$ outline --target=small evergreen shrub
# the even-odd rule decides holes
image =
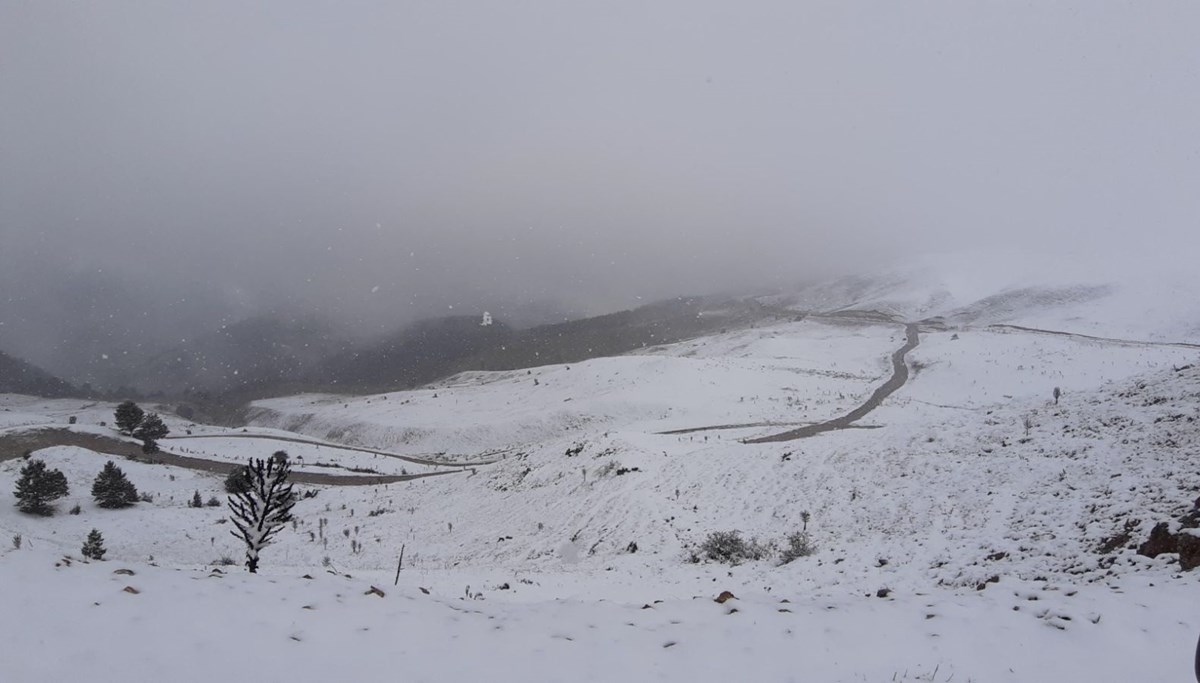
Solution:
[[[81,552],[85,558],[95,560],[102,560],[106,551],[103,545],[103,539],[101,533],[96,529],[92,529],[82,547]]]
[[[69,509],[69,514],[73,515],[77,515],[81,514],[81,507],[78,503]]]

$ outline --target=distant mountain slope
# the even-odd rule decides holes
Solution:
[[[33,365],[0,351],[0,393],[13,393],[55,398],[68,396],[74,392],[73,387],[68,383]]]
[[[477,317],[450,317],[423,321],[408,327],[379,342],[335,356],[309,376],[309,384],[330,386],[353,392],[412,388],[465,370],[511,370],[622,354],[633,350],[705,335],[775,315],[757,302],[720,300],[695,297],[675,299],[621,312],[562,323],[517,330],[500,321],[484,326]]]
[[[170,394],[202,392],[219,393],[248,390],[297,381],[313,368],[350,345],[332,325],[316,319],[289,319],[262,316],[243,320],[199,336],[151,358],[139,372],[138,385],[146,389]]]
[[[1200,342],[1200,276],[1195,269],[1173,257],[1065,257],[1061,255],[1007,251],[986,251],[940,255],[911,260],[897,267],[877,273],[842,278],[797,289],[792,292],[765,298],[764,302],[800,311],[877,311],[908,321],[940,318],[952,326],[985,326],[995,324],[1011,324],[1094,335],[1161,341]]]
[[[409,387],[447,375],[466,358],[491,348],[501,346],[515,334],[507,325],[498,322],[484,327],[478,317],[455,316],[420,321],[404,328],[375,343],[339,354],[327,360],[308,376],[316,383],[338,386],[353,391],[368,387]]]

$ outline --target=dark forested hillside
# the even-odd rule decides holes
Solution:
[[[74,392],[73,387],[68,383],[33,365],[0,351],[0,393],[18,393],[53,398],[68,396]]]
[[[350,393],[411,388],[465,370],[504,370],[578,361],[590,358],[615,355],[710,333],[723,328],[749,324],[772,313],[750,300],[719,301],[705,298],[680,298],[612,314],[520,330],[508,327],[501,320],[485,327],[477,317],[439,318],[412,325],[380,342],[334,357],[309,378],[313,384],[332,385]]]

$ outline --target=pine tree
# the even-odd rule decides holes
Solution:
[[[257,571],[260,551],[271,544],[273,537],[291,518],[290,512],[296,501],[292,486],[287,480],[290,473],[290,466],[286,460],[274,457],[269,460],[251,459],[249,465],[243,469],[249,481],[248,488],[229,497],[228,502],[236,529],[230,532],[246,544],[247,569],[253,574]]]
[[[114,414],[116,425],[121,432],[125,434],[132,434],[135,429],[141,424],[144,414],[143,410],[135,403],[128,400],[118,405]]]
[[[197,508],[203,507],[203,500],[198,490],[196,490],[192,499],[189,503],[190,507]]]
[[[95,560],[103,560],[106,550],[103,545],[103,538],[100,532],[96,529],[92,529],[88,535],[86,540],[82,547],[81,552],[85,558]]]
[[[17,507],[23,512],[48,516],[53,514],[53,509],[49,503],[68,494],[69,488],[64,474],[58,470],[47,470],[44,460],[30,460],[21,470],[14,494],[18,500]]]
[[[169,435],[169,429],[156,413],[148,413],[133,432],[133,436],[143,441],[142,451],[146,454],[151,454],[158,451],[157,440]]]
[[[138,493],[135,486],[127,478],[123,471],[110,460],[105,465],[94,481],[91,492],[94,499],[101,508],[123,508],[135,504],[138,500]]]
[[[249,490],[251,479],[247,466],[235,466],[229,473],[226,478],[224,484],[225,491],[230,494],[239,494]]]

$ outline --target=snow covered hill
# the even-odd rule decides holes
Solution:
[[[882,312],[910,321],[942,317],[951,326],[981,327],[993,324],[1009,324],[1101,336],[1165,342],[1200,343],[1200,302],[1194,294],[1200,290],[1200,276],[1185,254],[1166,254],[1159,248],[1148,258],[1133,254],[1107,255],[1086,254],[1073,257],[1027,250],[948,253],[911,260],[884,272],[839,279],[769,298],[770,302],[805,311],[857,310]]]
[[[0,608],[11,614],[44,604],[67,622],[6,623],[1,638],[18,652],[66,627],[65,656],[51,661],[16,655],[18,681],[78,677],[87,654],[152,642],[165,625],[172,643],[142,655],[133,679],[209,680],[230,671],[270,678],[268,665],[242,655],[246,641],[274,657],[294,659],[289,679],[564,680],[1076,681],[1186,680],[1200,620],[1188,599],[1197,574],[1182,572],[1176,553],[1145,557],[1135,551],[1160,521],[1176,527],[1200,494],[1200,348],[1158,342],[1187,341],[1188,318],[1133,330],[1116,285],[1082,283],[1007,297],[995,286],[929,288],[910,278],[911,287],[815,292],[783,302],[807,314],[615,357],[512,371],[463,373],[417,390],[368,396],[300,395],[255,402],[246,429],[228,430],[174,420],[162,463],[119,462],[149,501],[127,510],[100,510],[86,493],[107,456],[74,445],[44,448],[31,455],[64,472],[72,489],[53,518],[32,517],[0,505],[0,530],[23,541],[2,551],[0,576],[30,589],[6,594]],[[295,524],[263,553],[264,575],[252,577],[222,563],[241,555],[222,507],[189,508],[189,498],[221,496],[221,476],[172,466],[171,453],[226,463],[263,456],[286,448],[302,472],[330,465],[385,474],[449,472],[445,475],[382,486],[303,486]],[[112,405],[7,396],[0,401],[0,436],[51,426],[102,435]],[[910,319],[943,318],[920,325],[919,345],[905,356],[908,380],[858,422],[802,440],[760,445],[747,440],[837,418],[856,408],[893,374],[891,355],[905,343],[905,326],[876,315],[837,315],[848,308]],[[765,557],[732,566],[709,561],[701,545],[715,531],[752,538]],[[90,528],[102,530],[110,550],[107,563],[71,561]],[[806,532],[815,552],[780,565],[787,537]],[[15,451],[0,466],[0,492],[11,490],[23,461]],[[199,625],[221,623],[226,613],[235,624],[216,633]],[[1094,335],[1051,334],[997,323]],[[237,621],[238,608],[258,610],[255,619]],[[404,569],[392,587],[401,549]],[[737,598],[713,602],[726,589]]]

